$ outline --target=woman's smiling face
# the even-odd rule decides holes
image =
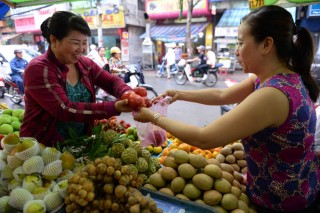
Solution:
[[[243,68],[244,73],[254,73],[258,66],[261,59],[260,57],[259,50],[261,44],[257,43],[252,35],[251,36],[250,30],[250,26],[248,25],[244,22],[239,26],[238,33],[238,42],[235,54],[239,63]]]
[[[53,36],[50,37],[51,41],[51,46],[54,53],[56,57],[61,63],[66,64],[73,64],[77,62],[82,55],[86,52],[87,48],[87,43],[88,37],[85,35],[77,31],[70,31],[69,35],[65,37],[61,40],[60,41],[58,40]]]

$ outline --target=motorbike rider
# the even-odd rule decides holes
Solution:
[[[114,74],[121,77],[121,72],[125,72],[124,79],[125,83],[126,83],[130,82],[128,70],[125,67],[125,65],[121,59],[121,49],[115,46],[110,49],[111,59],[110,57],[109,63],[110,71]]]
[[[204,68],[207,67],[207,57],[205,53],[206,48],[202,45],[198,46],[197,48],[199,55],[196,57],[190,60],[193,61],[198,61],[199,63],[196,68],[199,72],[200,73],[204,73],[203,79],[204,77],[204,80],[207,76],[204,72]]]
[[[165,56],[166,62],[167,62],[166,67],[167,75],[167,79],[170,79],[171,75],[170,77],[170,67],[175,64],[175,54],[174,50],[170,47],[169,49],[168,47],[168,50]]]
[[[15,50],[14,51],[15,56],[10,62],[10,67],[12,72],[10,75],[12,79],[12,81],[16,83],[18,87],[21,96],[25,95],[24,94],[24,89],[23,80],[22,76],[27,65],[28,65],[28,61],[24,59],[23,58],[23,54],[22,50],[18,49],[17,49]]]

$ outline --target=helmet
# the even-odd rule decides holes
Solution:
[[[14,54],[21,53],[22,53],[22,50],[20,49],[15,49],[14,52]]]
[[[207,49],[202,45],[201,45],[196,48],[199,50],[205,51],[203,50]]]
[[[120,48],[116,47],[112,47],[110,50],[110,54],[117,53],[121,53],[121,52]]]

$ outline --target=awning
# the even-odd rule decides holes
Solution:
[[[11,7],[14,8],[30,6],[38,5],[53,4],[69,2],[76,1],[80,1],[78,0],[2,0],[2,2],[7,4]]]
[[[7,4],[3,3],[0,2],[0,20],[6,15],[10,8]]]
[[[16,37],[22,35],[20,34],[10,34],[6,35],[2,35],[1,38],[2,41],[6,41],[10,39],[12,39]]]
[[[169,25],[153,26],[151,29],[151,39],[156,40],[164,42],[185,42],[186,32],[186,24],[182,25]],[[209,23],[195,23],[191,25],[191,38],[193,39],[197,38],[199,32],[203,31]],[[147,33],[145,33],[140,36],[140,38],[145,38],[146,34]]]
[[[222,37],[226,36],[233,37],[237,37],[238,27],[240,24],[240,20],[246,15],[250,13],[250,9],[248,8],[236,8],[232,9],[229,9],[225,10],[217,25],[216,24],[215,33],[215,37]]]
[[[240,23],[241,18],[250,13],[250,9],[248,8],[236,8],[234,9],[228,9],[225,11],[224,12],[218,23],[216,27],[237,27],[241,24]]]
[[[301,26],[306,28],[310,31],[313,32],[317,33],[315,32],[320,32],[320,17],[316,17],[318,18],[311,18],[303,19],[301,23]]]

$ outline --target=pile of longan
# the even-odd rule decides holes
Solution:
[[[155,202],[152,198],[143,196],[139,190],[144,182],[143,178],[134,170],[128,165],[124,165],[117,159],[105,155],[104,157],[95,159],[92,163],[87,164],[83,169],[73,175],[68,181],[67,196],[65,199],[66,208],[66,212],[128,212],[132,213],[145,212],[162,212],[162,210],[158,208]]]

